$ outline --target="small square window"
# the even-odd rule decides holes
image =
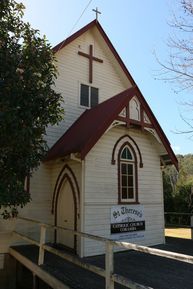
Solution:
[[[91,87],[87,85],[81,84],[80,93],[80,105],[86,107],[95,107],[99,102],[99,89],[94,87]]]

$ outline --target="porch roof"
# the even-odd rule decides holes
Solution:
[[[168,164],[173,163],[178,170],[178,162],[176,157],[173,151],[167,138],[150,108],[142,95],[140,91],[137,87],[132,87],[99,104],[95,107],[85,111],[72,125],[52,147],[48,152],[45,161],[49,161],[58,158],[63,157],[71,153],[79,153],[82,160],[84,159],[87,154],[96,143],[103,134],[117,117],[124,107],[128,105],[129,100],[134,96],[137,96],[143,108],[148,116],[162,143],[166,150],[167,154],[166,154],[169,160]]]

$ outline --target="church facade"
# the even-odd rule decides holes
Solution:
[[[62,94],[64,102],[64,120],[57,126],[48,128],[46,137],[50,148],[44,161],[38,170],[33,175],[30,181],[30,191],[33,200],[19,213],[23,216],[36,219],[59,226],[117,240],[121,240],[146,245],[152,245],[164,243],[164,212],[163,201],[162,166],[173,164],[178,168],[177,160],[163,131],[135,82],[98,21],[94,20],[77,32],[53,48],[56,57],[59,75],[56,84],[56,90]],[[104,253],[104,248],[101,243],[77,237],[63,231],[49,232],[47,240],[61,244],[72,249],[80,256],[90,256]],[[12,241],[4,223],[5,232],[4,237],[0,242],[8,244]],[[25,224],[22,229],[32,235],[36,233]],[[1,253],[5,253],[7,249],[6,244],[3,248]],[[14,228],[15,224],[8,225]]]

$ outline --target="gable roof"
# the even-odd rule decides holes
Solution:
[[[121,58],[120,57],[107,35],[100,24],[97,20],[94,20],[58,44],[53,48],[53,52],[56,53],[93,27],[96,27],[102,37],[130,82],[133,88],[128,89],[93,108],[84,112],[77,120],[66,132],[53,146],[49,151],[45,160],[50,160],[67,155],[67,154],[79,152],[81,155],[81,159],[83,159],[92,147],[113,121],[132,97],[136,94],[140,101],[159,137],[169,156],[163,156],[167,163],[173,163],[178,170],[178,161],[174,153],[166,136],[142,94]]]
[[[128,70],[121,58],[115,49],[109,38],[98,21],[96,19],[91,22],[73,34],[72,35],[61,42],[54,47],[53,48],[53,52],[56,53],[63,48],[69,44],[84,33],[91,29],[91,28],[96,27],[100,33],[105,42],[116,59],[124,72],[129,81],[131,82],[132,86],[135,86],[136,84],[134,80]]]
[[[134,94],[134,88],[131,88],[111,98],[84,112],[72,125],[64,134],[54,145],[48,152],[47,156],[45,160],[49,160],[64,156],[70,153],[77,153],[77,152],[81,154],[81,159],[85,159],[84,158],[88,152],[114,120],[118,114],[128,102]]]
[[[178,162],[176,157],[165,134],[164,133],[159,124],[141,93],[137,87],[133,87],[126,90],[103,102],[99,104],[95,107],[85,111],[64,134],[53,146],[48,152],[45,161],[47,161],[62,157],[71,153],[79,153],[81,158],[84,159],[87,154],[100,138],[112,123],[116,119],[119,114],[128,103],[133,96],[137,96],[146,113],[155,129],[160,139],[168,154],[168,157],[171,163],[173,163],[178,170]]]

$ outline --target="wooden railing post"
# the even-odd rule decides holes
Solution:
[[[41,225],[40,230],[40,239],[39,250],[39,254],[38,265],[42,265],[44,262],[44,250],[43,245],[45,244],[46,238],[46,227],[45,225]]]
[[[193,241],[193,217],[192,215],[190,219],[191,221],[190,220],[191,229],[191,238]]]
[[[34,272],[33,274],[33,283],[32,287],[33,289],[37,289],[37,278]]]
[[[113,251],[113,245],[108,241],[106,241],[106,247],[105,264],[105,289],[114,289],[114,282],[112,278],[112,276],[114,269]]]

